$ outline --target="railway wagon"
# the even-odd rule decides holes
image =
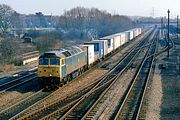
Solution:
[[[138,28],[134,28],[136,29],[133,29],[133,38],[137,37],[138,35]]]
[[[93,45],[94,47],[94,61],[95,61],[104,57],[104,45],[103,41],[88,41],[90,42],[85,42],[84,45]]]
[[[93,40],[93,42],[101,42],[103,46],[103,58],[107,56],[109,52],[108,51],[109,47],[108,46],[108,40]]]
[[[104,37],[103,37],[98,40],[106,40],[107,42],[107,52],[108,54],[112,52],[114,49],[114,40],[113,35],[108,36]]]
[[[121,32],[120,34],[119,32],[120,40],[120,46],[124,45],[126,42],[126,36],[125,32]]]
[[[88,66],[92,66],[93,64],[97,59],[95,59],[94,50],[94,45],[78,45],[85,48],[86,50],[87,48],[87,62]]]
[[[121,35],[115,35],[114,38],[114,45],[113,43],[114,47],[114,51],[115,50],[120,47],[121,43]]]
[[[43,85],[50,86],[58,86],[65,83],[73,78],[77,76],[86,69],[87,69],[87,53],[86,49],[77,46],[73,46],[64,49],[46,52],[39,57],[38,74],[38,78],[40,83],[43,83]]]
[[[125,31],[126,38],[126,42],[128,42],[133,39],[133,31],[131,30],[127,31]]]
[[[120,39],[119,37],[121,36],[118,36],[115,34],[112,35],[107,36],[99,39],[102,40],[107,40],[108,42],[108,53],[109,53],[116,49],[120,46],[120,41],[119,43]]]
[[[138,28],[138,34],[139,36],[142,32],[142,29],[140,28]]]

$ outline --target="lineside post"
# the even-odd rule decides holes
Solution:
[[[170,10],[168,9],[167,13],[168,11],[168,58],[169,56],[169,18]]]
[[[179,16],[177,14],[177,41],[178,39],[178,18]]]
[[[163,16],[161,19],[161,39],[163,36]]]

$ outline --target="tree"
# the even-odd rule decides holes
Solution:
[[[1,55],[1,61],[3,61],[5,63],[12,63],[15,59],[17,52],[18,54],[18,47],[19,49],[18,45],[19,46],[14,40],[6,39],[8,40],[3,40],[0,45]]]
[[[55,34],[50,33],[46,33],[42,35],[40,36],[42,37],[39,37],[34,40],[34,44],[36,45],[37,51],[38,49],[41,53],[51,49],[55,49],[54,48],[57,43],[57,42],[55,38]]]
[[[3,33],[7,33],[9,28],[12,28],[13,27],[12,22],[13,21],[12,16],[13,15],[15,11],[9,6],[4,4],[0,4],[0,31]]]
[[[15,28],[19,28],[23,27],[23,21],[21,15],[22,14],[20,14],[15,11],[11,16],[13,29],[15,26]]]
[[[65,32],[65,36],[70,36],[70,40],[71,39],[73,35],[74,35],[75,39],[77,36],[79,40],[80,39],[87,39],[88,36],[90,40],[91,39],[94,39],[108,35],[126,30],[127,30],[133,27],[133,23],[131,19],[126,16],[115,15],[111,15],[111,14],[105,11],[97,9],[98,8],[91,8],[77,7],[67,11],[65,10],[63,15],[60,18],[60,23],[59,23],[61,27]],[[79,38],[80,35],[81,38]],[[73,33],[74,30],[74,34]]]
[[[47,27],[47,21],[46,21],[44,16],[42,12],[37,12],[36,14],[37,20],[36,20],[38,28],[39,27]],[[35,21],[34,20],[34,22],[35,22]]]

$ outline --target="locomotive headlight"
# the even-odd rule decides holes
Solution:
[[[50,78],[52,75],[53,74],[49,74]]]

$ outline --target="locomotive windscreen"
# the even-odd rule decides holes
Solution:
[[[44,53],[44,54],[39,57],[42,58],[59,58],[58,55],[57,57],[55,53]]]

